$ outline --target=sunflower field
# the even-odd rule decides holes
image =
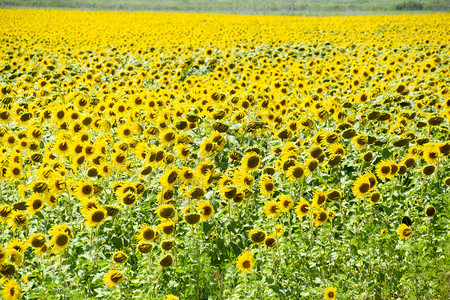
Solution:
[[[450,14],[349,17],[288,17],[135,12],[97,12],[25,10],[0,10],[0,294],[3,299],[416,299],[448,299],[450,295],[449,229],[450,201],[450,86],[449,66]]]

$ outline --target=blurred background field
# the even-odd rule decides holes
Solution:
[[[450,1],[446,0],[250,0],[246,1],[238,0],[116,0],[0,0],[0,8],[33,8],[56,9],[97,10],[142,11],[189,12],[221,13],[232,14],[244,14],[291,15],[313,16],[324,15],[366,15],[381,14],[418,13],[445,12],[450,11]]]

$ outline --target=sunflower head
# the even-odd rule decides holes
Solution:
[[[171,266],[173,262],[173,256],[171,254],[167,254],[161,258],[159,262],[160,266],[164,268],[167,268]]]
[[[124,279],[124,275],[119,271],[115,270],[111,270],[104,275],[103,280],[104,284],[109,288],[110,288],[119,284],[122,283]]]
[[[254,259],[252,254],[248,251],[244,251],[237,259],[236,265],[239,270],[243,273],[250,271],[253,267],[254,263]]]
[[[128,256],[123,252],[122,251],[118,251],[118,252],[113,253],[112,258],[113,261],[118,264],[122,264],[126,262],[128,260]]]
[[[412,236],[412,232],[411,227],[407,225],[402,223],[398,228],[397,230],[397,234],[398,234],[400,239],[406,239],[411,237]]]
[[[325,300],[333,300],[337,297],[336,292],[337,289],[333,287],[327,287],[324,291],[324,296]]]
[[[249,235],[252,242],[256,244],[264,242],[266,236],[265,232],[264,232],[260,230],[256,230],[254,229],[249,231]]]
[[[426,216],[431,218],[432,217],[436,214],[436,209],[432,206],[428,206],[425,211]]]

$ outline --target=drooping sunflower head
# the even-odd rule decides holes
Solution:
[[[171,266],[173,262],[173,256],[171,254],[167,254],[161,258],[159,262],[160,266],[164,268],[167,268]]]
[[[113,261],[118,264],[122,264],[128,261],[128,256],[122,251],[118,251],[113,253],[112,258]]]
[[[315,190],[313,194],[314,194],[313,202],[312,205],[316,207],[318,206],[322,206],[325,202],[327,197],[326,196],[324,192],[320,190]]]
[[[320,208],[316,208],[313,212],[313,217],[314,215],[313,221],[315,225],[315,226],[319,226],[324,225],[328,218],[328,215],[326,211]]]
[[[184,219],[189,225],[195,225],[199,223],[201,216],[200,214],[195,212],[193,212],[185,214]]]
[[[428,206],[425,210],[425,212],[426,216],[431,218],[431,217],[435,216],[436,212],[436,209],[432,206]]]
[[[115,270],[111,270],[104,275],[103,280],[104,284],[109,288],[110,288],[119,284],[122,283],[124,279],[124,275],[119,271]]]
[[[260,230],[253,229],[249,231],[249,236],[252,242],[257,244],[260,243],[264,242],[266,236],[265,232]]]
[[[143,254],[146,254],[150,252],[153,248],[153,245],[149,242],[140,242],[137,246],[138,253],[139,252]]]
[[[42,234],[33,234],[29,237],[28,241],[30,245],[34,248],[41,248],[45,245],[46,239],[44,235]]]
[[[19,210],[14,210],[9,214],[8,221],[11,227],[15,229],[19,229],[27,225],[28,221],[27,217],[23,211]]]
[[[376,189],[371,192],[368,200],[369,200],[371,205],[373,205],[379,202],[381,198],[381,195],[379,191],[377,190],[379,189]]]

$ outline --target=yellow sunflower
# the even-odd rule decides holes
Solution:
[[[272,218],[276,217],[281,212],[281,208],[280,203],[273,201],[267,201],[264,206],[264,213],[265,213],[267,217]]]
[[[107,210],[102,207],[98,204],[97,207],[88,209],[85,215],[86,222],[85,220],[86,227],[96,227],[102,224],[103,222],[106,218],[107,214]]]
[[[259,155],[255,152],[247,152],[243,157],[241,161],[241,168],[245,171],[249,173],[253,172],[253,171],[257,170],[261,162],[261,159]]]
[[[253,256],[249,251],[245,250],[237,259],[236,265],[239,270],[243,273],[250,271],[253,268],[254,264],[254,260]]]
[[[265,196],[269,196],[273,193],[275,189],[275,185],[272,176],[265,174],[261,176],[260,183],[260,188],[261,194]]]
[[[324,291],[324,296],[325,300],[335,300],[336,296],[337,298],[336,291],[337,289],[333,287],[327,287]]]
[[[398,236],[399,234],[399,239],[406,239],[411,237],[412,236],[412,232],[411,227],[407,225],[402,223],[398,228],[397,231]]]
[[[214,213],[214,209],[210,202],[206,201],[203,201],[199,203],[198,202],[197,207],[198,210],[201,214],[201,219],[202,221],[206,221],[210,219]]]
[[[115,270],[111,270],[104,275],[103,280],[104,284],[109,288],[118,285],[123,282],[124,278],[124,275],[119,271]]]
[[[296,207],[295,211],[298,217],[303,217],[310,214],[311,205],[304,199],[300,199],[300,202]]]
[[[370,187],[371,187],[369,179],[364,175],[360,175],[355,182],[353,186],[353,194],[358,198],[362,198],[370,191]]]
[[[381,179],[388,178],[391,172],[391,169],[390,162],[386,161],[380,161],[376,166],[376,174],[380,180]]]
[[[2,290],[2,294],[4,299],[7,300],[14,300],[19,299],[21,295],[21,291],[15,280],[11,279],[9,279],[5,284]]]

